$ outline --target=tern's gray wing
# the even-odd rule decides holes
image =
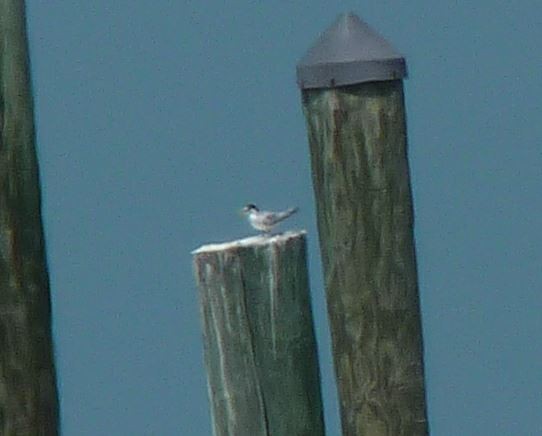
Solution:
[[[280,220],[277,214],[273,212],[262,212],[261,215],[261,223],[265,226],[272,226]]]
[[[297,211],[297,208],[291,208],[281,212],[263,212],[262,217],[262,221],[264,225],[271,226],[287,218]]]

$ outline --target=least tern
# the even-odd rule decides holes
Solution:
[[[269,211],[261,211],[253,204],[248,204],[242,209],[252,227],[265,233],[270,233],[273,228],[279,223],[298,211],[297,207],[288,209],[284,211],[275,212]]]

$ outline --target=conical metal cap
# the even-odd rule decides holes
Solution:
[[[297,65],[297,81],[301,89],[335,87],[371,81],[379,81],[399,79],[406,77],[407,73],[405,59],[383,38],[353,13],[348,13],[340,16],[332,26],[327,29],[307,52]]]

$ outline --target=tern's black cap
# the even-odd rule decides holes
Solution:
[[[383,38],[353,13],[347,13],[340,16],[320,37],[301,59],[297,66],[297,81],[301,89],[316,88],[326,88],[366,82],[399,79],[406,77],[407,72],[405,59]]]

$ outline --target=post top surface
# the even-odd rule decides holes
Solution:
[[[220,243],[216,243],[203,245],[192,252],[193,255],[212,252],[225,251],[242,247],[257,247],[268,246],[289,241],[287,240],[298,238],[306,235],[306,230],[301,230],[299,231],[288,231],[268,236],[266,235],[258,235],[232,241]]]
[[[359,83],[368,81],[400,79],[406,76],[406,63],[401,54],[385,39],[364,22],[355,14],[350,12],[339,16],[337,20],[329,27],[309,49],[299,62],[297,68],[298,85],[302,88],[312,88],[331,87]]]

